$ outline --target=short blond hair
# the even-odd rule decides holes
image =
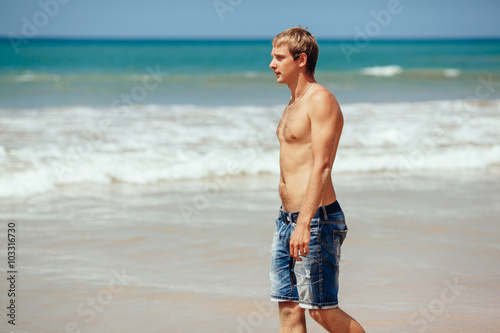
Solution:
[[[273,47],[287,46],[289,51],[295,60],[299,58],[300,54],[305,53],[307,56],[306,70],[311,74],[315,74],[315,69],[319,53],[319,48],[315,38],[311,33],[302,27],[298,26],[286,30],[277,35],[272,41]]]

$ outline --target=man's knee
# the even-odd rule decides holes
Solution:
[[[327,319],[336,321],[342,318],[341,317],[342,312],[337,308],[335,309],[330,309],[326,310],[322,309],[310,309],[309,312],[310,316],[317,322],[321,323]]]
[[[297,303],[281,303],[280,306],[280,317],[282,321],[291,322],[297,321],[301,321],[304,317],[304,309],[300,308]]]
[[[320,322],[321,320],[321,310],[315,309],[310,309],[309,312],[310,315],[315,321]]]
[[[366,333],[359,323],[357,322],[347,314],[338,308],[325,310],[315,309],[309,310],[310,316],[317,322],[323,326],[326,327],[333,325],[340,331],[350,332],[357,333]]]

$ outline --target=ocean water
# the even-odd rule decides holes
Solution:
[[[162,83],[150,90],[144,100],[139,96],[135,102],[143,104],[250,105],[269,105],[282,104],[289,92],[276,84],[269,68],[271,45],[269,41],[49,41],[32,40],[14,49],[7,39],[0,42],[0,105],[13,107],[87,105],[109,107],[122,93],[128,93],[149,74],[147,68],[157,69]],[[479,78],[493,75],[492,80],[497,82],[500,69],[500,40],[475,40],[469,41],[426,41],[372,42],[362,47],[350,42],[320,41],[320,53],[317,69],[317,80],[333,90],[342,103],[368,102],[419,101],[461,99],[474,95]],[[498,97],[498,88],[487,91]]]
[[[85,332],[269,332],[278,330],[278,313],[269,303],[269,252],[279,200],[278,193],[278,144],[274,132],[290,94],[286,86],[278,85],[269,67],[271,46],[269,41],[89,41],[33,40],[15,50],[5,39],[0,44],[0,235],[5,235],[8,222],[16,224],[18,232],[18,332],[80,331]],[[371,332],[417,332],[427,327],[432,332],[495,331],[500,307],[499,197],[500,163],[500,40],[371,42],[349,55],[343,52],[350,42],[321,41],[316,79],[335,93],[344,112],[345,126],[333,172],[334,183],[350,229],[342,250],[341,305]],[[2,278],[0,303],[4,301],[6,280]],[[309,332],[323,332],[308,319]],[[2,318],[0,331],[13,331]],[[433,321],[422,315],[422,309],[430,311]],[[0,251],[1,262],[7,262],[6,251]]]
[[[84,183],[110,184],[114,182],[144,184],[191,179],[202,179],[227,173],[242,175],[277,174],[277,143],[273,133],[289,94],[287,87],[276,84],[268,65],[270,60],[270,43],[266,41],[85,41],[33,40],[17,49],[12,48],[8,40],[2,40],[0,47],[0,197],[23,197],[57,190],[61,185]],[[498,169],[500,164],[500,41],[454,41],[374,42],[352,54],[345,54],[346,42],[321,42],[317,80],[332,90],[339,99],[346,118],[346,124],[335,169],[338,173],[377,172],[396,180],[413,171],[426,170],[442,171]]]

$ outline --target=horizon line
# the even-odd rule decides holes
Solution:
[[[58,36],[39,36],[41,37],[23,38],[32,41],[96,41],[151,42],[167,42],[172,41],[177,42],[190,41],[194,42],[215,41],[227,42],[236,41],[245,41],[252,42],[271,41],[273,37],[198,37],[168,37],[164,38],[150,37],[137,37],[85,36],[72,37]],[[434,41],[500,41],[500,36],[495,37],[491,36],[467,36],[459,37],[395,37],[371,38],[370,42],[395,42],[399,41],[403,42]],[[317,42],[355,42],[355,38],[349,38],[339,37],[335,38],[331,37],[316,37]],[[4,35],[0,35],[0,41],[10,41],[11,37]]]

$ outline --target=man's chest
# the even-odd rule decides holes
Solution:
[[[311,127],[309,118],[308,118],[306,110],[302,109],[295,109],[287,110],[286,108],[283,114],[278,125],[277,132],[277,136],[280,143],[284,142],[291,143],[297,143],[306,141],[310,141]]]

